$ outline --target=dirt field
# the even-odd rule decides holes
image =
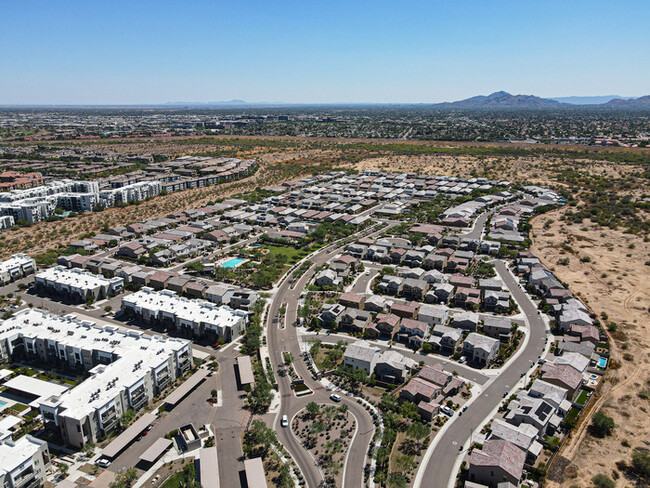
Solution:
[[[650,242],[640,237],[600,228],[591,223],[569,225],[559,221],[564,208],[533,219],[533,250],[553,272],[571,288],[592,310],[600,315],[603,323],[615,322],[619,328],[611,334],[611,358],[618,369],[610,368],[597,397],[592,401],[589,415],[585,415],[582,422],[574,431],[573,435],[559,453],[570,461],[562,483],[549,482],[549,487],[590,487],[592,475],[602,473],[616,479],[618,473],[622,478],[616,486],[628,486],[631,482],[623,482],[624,474],[616,464],[630,461],[632,449],[639,447],[650,448],[650,401],[639,396],[641,390],[650,391],[650,308]],[[589,421],[584,419],[599,410],[615,420],[616,426],[613,436],[603,439],[592,437],[587,429]],[[558,259],[569,257],[569,266],[558,265]],[[603,312],[608,319],[602,319]]]

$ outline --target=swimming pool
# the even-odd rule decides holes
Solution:
[[[8,403],[6,402],[0,401],[0,409],[6,405]]]
[[[598,362],[598,367],[602,368],[606,368],[607,364],[607,358],[603,357],[599,357]]]
[[[222,268],[235,268],[241,264],[246,261],[246,259],[240,258],[234,258],[221,264]]]

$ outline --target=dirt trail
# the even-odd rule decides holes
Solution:
[[[650,391],[650,356],[648,349],[650,342],[650,290],[649,281],[650,243],[640,237],[613,230],[601,228],[590,222],[571,224],[560,221],[564,208],[532,219],[533,250],[557,277],[568,284],[572,291],[601,317],[603,325],[616,323],[608,333],[610,340],[610,366],[597,393],[587,406],[587,411],[557,456],[567,467],[559,480],[548,481],[546,486],[580,488],[592,486],[590,478],[599,472],[611,477],[622,476],[616,463],[630,461],[632,449],[650,447],[649,401],[639,396],[641,391]],[[595,438],[589,433],[590,417],[599,410],[614,419],[616,427],[612,436],[602,439]],[[559,265],[560,259],[569,259],[568,265]]]

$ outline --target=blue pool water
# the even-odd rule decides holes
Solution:
[[[4,407],[7,403],[7,402],[0,401],[0,408]]]
[[[224,268],[235,268],[240,264],[247,260],[246,259],[240,258],[234,258],[220,265]]]
[[[598,362],[598,367],[602,368],[606,368],[607,364],[607,358],[603,357],[599,357]]]

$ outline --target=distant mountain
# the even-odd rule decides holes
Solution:
[[[597,105],[606,103],[614,99],[621,99],[626,100],[634,97],[624,97],[617,95],[608,95],[606,96],[580,96],[558,97],[554,97],[550,99],[563,103],[574,105]]]
[[[608,108],[650,108],[650,95],[646,95],[638,98],[630,99],[615,99],[611,100],[601,106]]]
[[[251,105],[247,102],[242,100],[236,99],[227,101],[205,102],[169,102],[165,105],[178,106],[244,106]]]
[[[531,95],[513,95],[503,91],[499,91],[486,96],[477,96],[459,101],[436,104],[437,107],[452,108],[463,108],[467,109],[488,108],[550,108],[563,106],[561,103],[555,100],[542,98]]]

